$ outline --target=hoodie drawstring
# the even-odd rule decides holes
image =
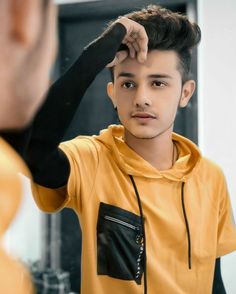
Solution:
[[[146,238],[144,222],[143,212],[141,200],[139,195],[137,187],[132,175],[129,175],[130,178],[133,186],[138,203],[141,220],[141,225],[143,233],[144,253],[144,294],[147,294],[147,276],[146,257]],[[184,198],[184,187],[185,183],[183,181],[181,184],[181,197],[182,207],[185,223],[187,235],[188,245],[188,266],[190,270],[192,267],[191,247],[191,239],[189,225],[185,207]]]
[[[183,182],[182,181],[181,188],[181,194],[182,208],[185,221],[186,229],[187,233],[188,245],[188,266],[190,270],[192,267],[191,249],[191,239],[189,225],[187,216],[185,208],[184,197],[184,187],[185,183]]]
[[[143,233],[143,238],[144,252],[143,250],[144,258],[144,294],[147,294],[147,275],[146,258],[146,238],[144,222],[143,212],[142,205],[139,194],[137,188],[137,187],[133,178],[132,175],[129,175],[130,178],[133,186],[134,188],[135,193],[138,203],[141,220],[141,225]]]

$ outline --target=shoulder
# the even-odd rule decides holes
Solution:
[[[71,140],[63,142],[63,143],[59,145],[62,150],[67,156],[68,157],[72,159],[76,159],[76,161],[80,160],[87,161],[98,161],[102,154],[105,155],[105,150],[103,145],[102,142],[98,141],[95,136],[79,136]]]
[[[78,136],[74,138],[74,139],[66,141],[60,144],[60,148],[73,151],[80,150],[94,150],[94,151],[99,148],[99,144],[93,136]]]
[[[203,156],[200,161],[198,169],[198,175],[199,173],[207,177],[208,177],[215,180],[218,179],[224,179],[224,173],[222,169],[218,164],[211,160]]]

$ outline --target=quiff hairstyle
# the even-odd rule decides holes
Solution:
[[[196,23],[190,21],[187,16],[170,10],[157,5],[150,5],[139,11],[135,11],[125,15],[128,18],[144,26],[149,40],[148,45],[148,50],[172,50],[176,52],[179,58],[179,70],[181,74],[183,83],[189,79],[190,68],[192,56],[192,49],[200,43],[201,35],[201,31],[199,27]],[[119,50],[128,50],[128,48],[122,44]]]

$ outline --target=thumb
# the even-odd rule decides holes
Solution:
[[[124,50],[122,51],[117,52],[114,59],[110,63],[105,66],[108,67],[112,67],[120,63],[125,60],[128,56],[129,52],[128,54],[128,51]]]

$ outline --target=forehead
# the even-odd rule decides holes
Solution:
[[[167,50],[163,51],[159,50],[150,50],[147,55],[147,60],[143,63],[139,63],[136,58],[132,58],[128,57],[123,62],[119,64],[114,67],[114,74],[115,80],[121,72],[131,73],[137,76],[156,74],[165,74],[173,76],[180,75],[180,73],[178,69],[179,65],[179,58],[176,52],[171,50],[167,51]]]

